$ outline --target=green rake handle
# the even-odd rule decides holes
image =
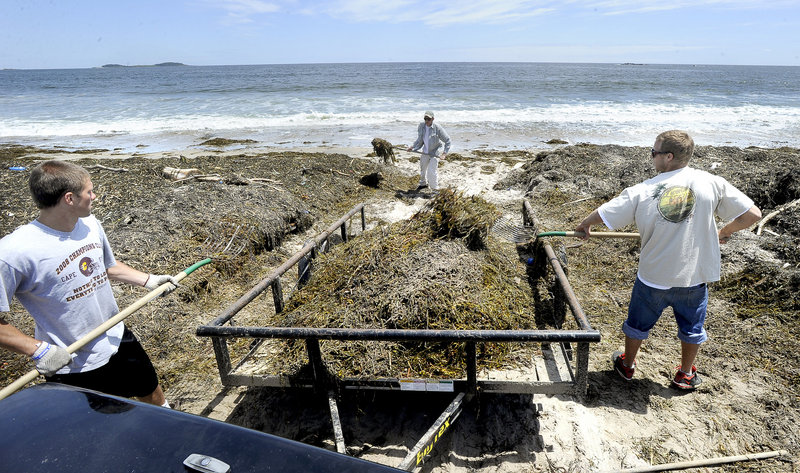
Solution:
[[[163,284],[135,302],[125,309],[103,323],[82,338],[73,343],[67,348],[67,352],[71,354],[75,352],[138,310],[146,304],[159,296],[171,286],[170,281]],[[0,392],[0,400],[4,399],[35,379],[40,374],[37,370],[33,369],[4,388]],[[178,282],[199,268],[211,262],[211,258],[207,258],[196,263],[174,276]]]
[[[637,233],[615,232],[590,232],[590,238],[639,238],[641,234]],[[536,238],[547,237],[585,237],[585,232],[565,231],[552,231],[550,232],[537,233]]]

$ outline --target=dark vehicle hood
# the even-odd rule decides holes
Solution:
[[[387,472],[399,470],[260,432],[193,415],[82,389],[53,383],[44,383],[21,391],[0,402],[0,472],[7,472],[182,472],[191,471],[182,464],[190,454],[197,453],[213,457],[230,465],[231,473],[272,471],[289,472]]]

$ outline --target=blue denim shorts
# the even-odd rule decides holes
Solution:
[[[637,276],[632,292],[627,318],[622,327],[623,333],[628,337],[639,340],[647,339],[650,331],[659,319],[664,309],[671,306],[674,312],[678,328],[678,337],[681,341],[692,344],[699,344],[709,339],[704,327],[708,298],[708,292],[706,283],[686,288],[678,287],[663,290],[650,287],[640,281]]]

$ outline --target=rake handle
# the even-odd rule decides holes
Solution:
[[[590,232],[590,238],[639,238],[641,234],[637,233],[617,232]],[[554,236],[561,237],[585,237],[585,232],[565,231],[554,231],[552,232],[548,232],[540,233],[536,235],[537,238]]]
[[[422,154],[427,154],[420,151],[410,150],[410,151],[406,148],[408,147],[398,146],[392,146],[393,149],[399,149],[403,151],[419,154],[424,155]]]
[[[67,352],[72,354],[138,310],[146,304],[159,296],[171,286],[170,281],[163,284],[135,302],[122,311],[101,324],[86,335],[73,343],[66,348]],[[0,400],[4,399],[35,379],[40,374],[37,370],[33,369],[4,388],[0,392]],[[200,267],[210,263],[212,260],[208,258],[198,262],[174,276],[178,282]]]

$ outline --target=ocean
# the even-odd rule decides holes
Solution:
[[[500,150],[548,148],[550,139],[569,142],[650,146],[658,133],[668,129],[685,129],[699,145],[720,145],[774,147],[800,147],[800,67],[696,65],[516,63],[361,63],[276,65],[107,67],[61,70],[0,70],[0,142],[49,147],[106,149],[142,153],[191,148],[212,137],[257,141],[259,146],[286,148],[317,147],[371,147],[370,142],[376,136],[397,144],[411,144],[425,110],[432,110],[453,139],[452,151],[481,149]]]

